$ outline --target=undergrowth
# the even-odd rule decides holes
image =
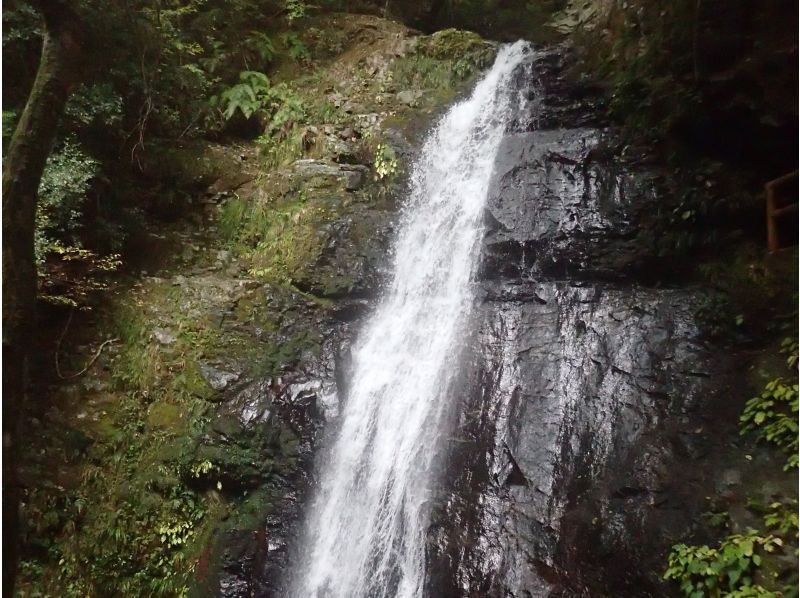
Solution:
[[[786,499],[761,507],[751,501],[750,508],[762,512],[763,530],[749,529],[743,534],[735,534],[722,538],[717,546],[677,544],[672,547],[664,579],[676,582],[685,596],[692,598],[730,598],[751,597],[770,598],[793,597],[798,596],[797,577],[781,586],[776,573],[769,575],[761,571],[762,566],[775,554],[792,550],[797,558],[798,522],[796,499]],[[760,394],[747,402],[741,417],[741,433],[773,446],[788,457],[783,471],[795,471],[798,466],[798,387],[796,382],[798,358],[798,344],[796,338],[788,337],[782,343],[781,348],[787,369],[792,372],[794,383],[788,382],[782,377],[769,380]],[[727,523],[727,512],[712,513],[712,522]]]

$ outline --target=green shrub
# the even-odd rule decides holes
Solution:
[[[377,146],[375,153],[375,180],[389,177],[396,173],[398,166],[396,154],[391,146],[382,143]]]
[[[780,377],[768,383],[760,395],[749,400],[740,419],[743,425],[742,433],[754,433],[759,440],[775,445],[788,455],[788,461],[783,469],[787,470],[798,467],[798,384],[786,384]]]
[[[479,35],[473,32],[451,28],[439,31],[431,35],[424,43],[425,53],[430,57],[441,60],[454,59],[471,55],[484,53],[489,46]]]
[[[225,119],[231,120],[238,112],[248,119],[253,116],[261,116],[266,122],[264,133],[269,136],[280,132],[284,137],[293,126],[306,120],[308,111],[304,102],[291,87],[284,83],[272,86],[266,74],[254,71],[242,71],[239,75],[239,83],[221,93],[218,99],[216,95],[211,101],[214,106],[219,105]]]
[[[743,425],[741,434],[752,433],[760,440],[775,445],[789,457],[784,469],[788,470],[798,467],[798,384],[785,383],[781,377],[768,382],[760,395],[749,400],[740,419]],[[786,355],[786,364],[790,370],[796,370],[798,359],[798,340],[793,337],[787,337],[782,341],[781,352]]]
[[[283,39],[290,57],[297,62],[306,62],[310,60],[311,56],[307,47],[296,33],[290,32],[284,35]]]
[[[395,82],[400,88],[411,87],[441,91],[449,91],[481,69],[489,65],[494,56],[495,47],[472,32],[448,29],[422,39],[414,52],[409,55],[393,61],[390,73],[390,80]]]
[[[243,45],[246,50],[258,57],[264,66],[271,62],[275,56],[276,52],[272,39],[264,32],[253,31],[245,40]],[[244,59],[247,60],[247,55]]]
[[[65,108],[65,116],[73,121],[76,126],[86,126],[95,124],[107,127],[113,127],[121,124],[123,113],[123,99],[110,83],[101,83],[103,84],[84,85],[77,89],[70,97]]]
[[[249,118],[257,112],[265,109],[268,104],[268,96],[270,89],[270,80],[265,74],[255,71],[242,71],[239,75],[239,83],[223,91],[218,99],[215,95],[211,100],[212,106],[219,105],[223,112],[224,119],[230,119],[239,111],[245,118]]]
[[[59,149],[49,156],[40,182],[35,245],[37,260],[42,263],[47,254],[63,245],[81,246],[80,235],[84,213],[88,198],[88,194],[100,174],[100,163],[88,155],[74,138],[68,138]]]
[[[724,539],[718,548],[712,548],[706,545],[696,546],[674,545],[669,556],[668,568],[664,575],[664,579],[678,582],[684,595],[690,598],[728,598],[750,596],[769,598],[779,596],[753,583],[753,572],[762,564],[762,556],[760,552],[771,553],[784,544],[780,538],[770,535],[761,537],[755,530],[749,530],[745,535],[731,535]]]
[[[308,110],[304,102],[291,87],[284,83],[280,83],[272,88],[269,95],[271,117],[265,129],[268,135],[279,133],[284,137],[295,124],[300,124],[306,121]]]
[[[774,502],[769,505],[769,509],[764,516],[764,520],[767,527],[784,536],[794,535],[795,539],[798,537],[798,505],[797,500],[790,500],[788,506],[780,502]]]

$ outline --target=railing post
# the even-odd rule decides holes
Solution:
[[[778,218],[787,214],[798,211],[798,204],[797,200],[789,201],[788,205],[779,205],[778,189],[785,186],[798,178],[798,171],[795,171],[765,183],[766,201],[767,243],[769,253],[774,253],[780,249],[780,240],[778,230]]]

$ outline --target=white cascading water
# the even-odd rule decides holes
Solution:
[[[459,347],[459,333],[472,304],[470,280],[477,262],[483,209],[496,154],[517,92],[512,87],[512,73],[529,51],[526,42],[501,47],[493,66],[477,85],[470,98],[452,107],[428,137],[412,173],[410,195],[395,246],[394,273],[391,286],[363,331],[354,351],[351,389],[342,409],[338,434],[322,464],[320,486],[307,515],[302,563],[294,573],[293,595],[302,598],[338,598],[421,597],[425,579],[424,552],[430,479],[444,426],[447,391]]]

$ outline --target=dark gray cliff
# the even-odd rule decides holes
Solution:
[[[694,317],[702,299],[696,291],[645,284],[659,277],[642,235],[642,215],[659,201],[658,176],[620,155],[613,131],[604,127],[589,91],[565,79],[565,49],[537,53],[529,109],[511,124],[499,151],[486,212],[486,233],[478,285],[480,299],[466,343],[463,373],[452,395],[460,407],[448,445],[448,461],[433,509],[429,554],[430,596],[661,596],[671,591],[658,580],[669,546],[685,534],[703,509],[703,488],[711,477],[696,460],[716,450],[708,412],[724,399],[729,367],[702,338]],[[731,425],[731,418],[719,417],[718,426]]]

